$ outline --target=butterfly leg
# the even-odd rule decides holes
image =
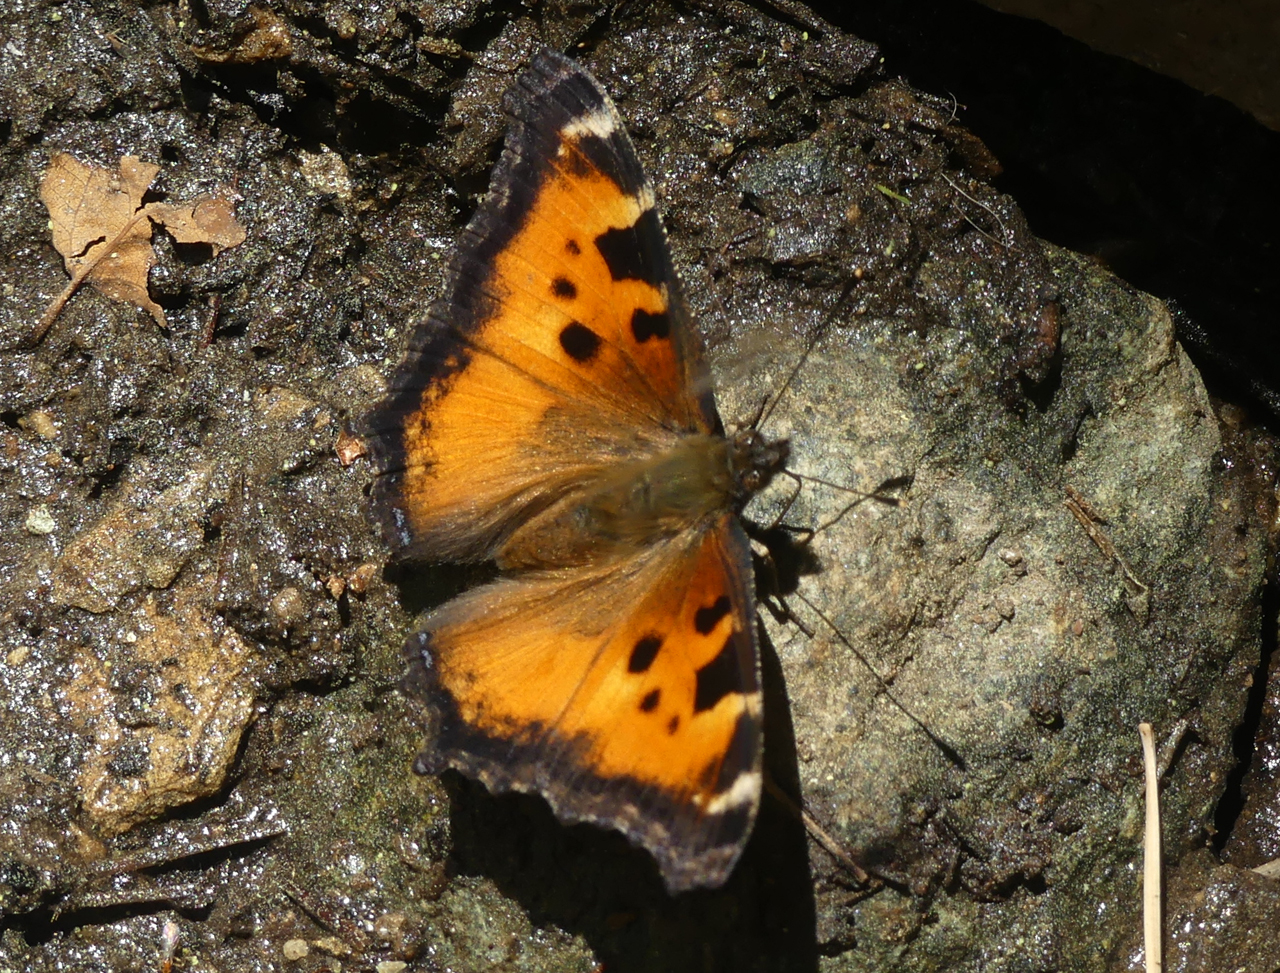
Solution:
[[[776,528],[767,533],[757,527],[749,526],[747,531],[759,545],[760,550],[753,552],[758,602],[763,605],[778,624],[792,623],[807,637],[813,637],[814,631],[797,615],[793,612],[784,595],[784,576],[787,580],[787,590],[795,590],[800,571],[798,565],[792,565],[786,572],[782,569],[772,547],[779,545],[779,531],[787,528]],[[793,547],[801,547],[788,538],[784,543]]]

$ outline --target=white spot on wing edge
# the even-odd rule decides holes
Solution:
[[[575,141],[587,135],[608,139],[617,129],[617,117],[605,107],[601,106],[572,119],[561,128],[560,135],[564,140]]]
[[[720,814],[730,809],[753,804],[759,800],[762,787],[762,775],[759,770],[741,772],[729,788],[705,803],[704,812],[713,815]]]

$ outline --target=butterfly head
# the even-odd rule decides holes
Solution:
[[[784,466],[789,456],[790,448],[788,439],[771,440],[750,425],[734,431],[729,438],[729,453],[737,501],[744,502],[765,487]]]

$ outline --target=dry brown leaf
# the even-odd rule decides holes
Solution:
[[[150,242],[153,229],[142,213],[142,197],[160,168],[128,155],[122,159],[118,173],[85,165],[65,152],[53,157],[41,186],[41,197],[51,216],[54,246],[62,256],[73,282],[87,278],[100,292],[113,299],[130,302],[148,311],[161,327],[167,325],[162,309],[149,298],[146,278],[155,258]]]
[[[218,196],[203,197],[187,204],[161,203],[142,204],[142,199],[160,167],[125,155],[117,172],[83,164],[65,152],[53,157],[41,185],[41,197],[50,214],[54,246],[62,256],[71,280],[62,294],[50,305],[30,341],[38,342],[77,287],[86,279],[109,298],[130,302],[148,311],[161,327],[168,326],[162,308],[150,299],[147,288],[147,275],[156,258],[151,243],[153,221],[165,226],[179,243],[209,243],[215,253],[244,241],[245,229],[235,220],[233,203]]]

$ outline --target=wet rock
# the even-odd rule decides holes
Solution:
[[[1191,724],[1166,779],[1170,871],[1202,840],[1232,763],[1231,740],[1258,653],[1257,604],[1268,542],[1265,460],[1243,465],[1158,305],[1087,262],[1036,241],[1012,201],[985,183],[998,165],[952,118],[952,105],[886,77],[876,49],[791,4],[785,20],[743,4],[595,7],[329,3],[256,15],[240,0],[151,7],[112,20],[90,5],[34,2],[0,13],[9,40],[0,191],[0,666],[0,909],[21,921],[0,933],[0,965],[117,969],[159,953],[163,913],[182,903],[182,940],[227,973],[263,969],[295,941],[324,962],[585,969],[1103,969],[1121,955],[1136,912],[1140,808],[1135,722]],[[445,256],[485,184],[500,136],[496,101],[526,54],[544,41],[580,53],[616,97],[649,170],[710,352],[725,420],[753,415],[764,395],[782,395],[764,431],[792,436],[795,472],[808,475],[785,523],[818,531],[776,551],[787,612],[765,613],[766,750],[772,777],[872,874],[861,888],[775,798],[767,798],[743,862],[724,890],[669,899],[648,860],[615,835],[558,825],[541,802],[408,773],[420,736],[394,691],[410,617],[456,587],[458,571],[416,575],[392,568],[366,518],[368,469],[342,435],[371,403],[440,282]],[[16,343],[66,280],[33,188],[55,150],[110,164],[126,152],[164,162],[156,192],[176,199],[235,184],[246,243],[215,256],[162,240],[149,285],[171,329],[87,291],[76,295],[37,348]],[[257,837],[212,855],[163,831],[176,813],[197,833],[219,812],[281,807],[290,840]],[[748,513],[767,524],[787,501],[773,493]],[[150,844],[191,853],[174,861],[143,856]],[[341,960],[313,945],[330,937],[353,950]],[[819,481],[884,494],[872,501]]]
[[[1243,973],[1270,973],[1280,955],[1280,882],[1247,869],[1218,864],[1206,849],[1192,856],[1166,886],[1164,914],[1164,969],[1178,973],[1227,970]],[[1137,973],[1145,968],[1141,937],[1129,936],[1120,953],[1122,960],[1115,968]]]
[[[187,592],[172,613],[161,614],[150,604],[123,622],[126,628],[108,671],[86,654],[73,664],[62,698],[71,719],[82,725],[93,741],[80,767],[78,780],[87,824],[95,833],[109,838],[183,805],[218,794],[225,784],[243,735],[253,717],[256,691],[254,651],[233,632],[216,632],[206,606]]]
[[[100,614],[114,608],[125,595],[144,586],[159,590],[171,584],[202,539],[201,521],[210,498],[206,494],[212,468],[205,464],[188,472],[181,482],[153,497],[143,488],[127,488],[124,496],[95,524],[72,541],[53,566],[51,599],[57,604],[74,606]]]

